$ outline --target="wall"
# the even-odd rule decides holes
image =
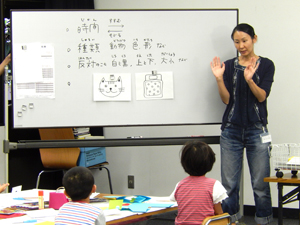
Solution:
[[[295,143],[299,142],[300,127],[298,98],[300,90],[297,66],[299,65],[298,59],[299,39],[300,31],[298,27],[300,2],[296,0],[283,1],[277,0],[252,1],[230,0],[214,0],[208,1],[200,0],[95,0],[95,8],[102,9],[166,9],[172,8],[176,9],[205,8],[239,8],[239,21],[248,23],[254,26],[258,39],[255,48],[256,54],[272,59],[276,67],[275,81],[268,101],[269,115],[269,128],[274,144],[285,143]],[[114,193],[133,194],[167,195],[172,191],[176,183],[185,176],[179,163],[179,152],[180,146],[170,146],[166,147],[145,147],[107,148],[107,157],[113,180]],[[154,136],[175,136],[179,134],[189,135],[196,134],[208,134],[220,135],[219,126],[211,128],[207,127],[184,127],[176,128],[172,127],[130,128],[105,128],[105,137],[125,137],[133,135]],[[244,193],[252,193],[248,169],[245,165],[244,188]],[[132,190],[127,189],[127,175],[134,175],[136,180],[136,188]],[[219,162],[218,160],[209,176],[219,179]],[[277,206],[277,188],[275,184],[271,184],[273,200],[273,206]],[[248,194],[244,198],[245,205],[254,205],[252,194]],[[219,146],[213,146],[214,151],[219,155]],[[100,189],[106,190],[105,185],[101,188],[101,184],[97,184]],[[297,203],[288,205],[290,207],[298,207]],[[209,66],[210,58],[205,63]],[[270,172],[275,175],[273,168]]]

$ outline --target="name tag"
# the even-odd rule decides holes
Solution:
[[[268,143],[272,141],[271,134],[267,133],[264,133],[260,135],[261,141],[263,143]]]

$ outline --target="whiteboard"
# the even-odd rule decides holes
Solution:
[[[103,10],[81,11],[12,11],[11,16],[12,30],[13,96],[13,114],[14,128],[71,127],[96,126],[168,125],[220,123],[225,107],[219,97],[216,83],[210,68],[210,62],[214,56],[220,56],[223,60],[235,57],[237,53],[230,37],[232,30],[238,23],[238,9],[226,10]]]

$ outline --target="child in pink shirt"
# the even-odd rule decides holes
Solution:
[[[178,214],[175,221],[175,225],[186,225],[201,224],[206,217],[224,213],[221,206],[221,201],[228,197],[225,189],[220,182],[214,179],[205,177],[205,174],[211,170],[215,161],[215,154],[207,144],[199,141],[192,141],[194,142],[189,142],[181,149],[181,164],[185,171],[190,175],[182,180],[176,185],[175,189],[169,199],[177,201],[178,207]]]

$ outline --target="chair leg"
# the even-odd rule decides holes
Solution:
[[[110,172],[108,168],[104,166],[100,166],[99,169],[100,170],[102,170],[102,168],[105,168],[107,172],[109,182],[110,190],[111,194],[113,194],[112,184],[111,179]]]
[[[40,177],[41,175],[44,171],[43,169],[38,175],[37,181],[36,184],[36,189],[38,189],[40,181]]]
[[[55,172],[60,171],[64,172],[64,170],[62,169],[58,169],[56,170],[42,170],[38,175],[36,185],[36,189],[38,189],[40,181],[40,178],[43,173],[50,172]]]

